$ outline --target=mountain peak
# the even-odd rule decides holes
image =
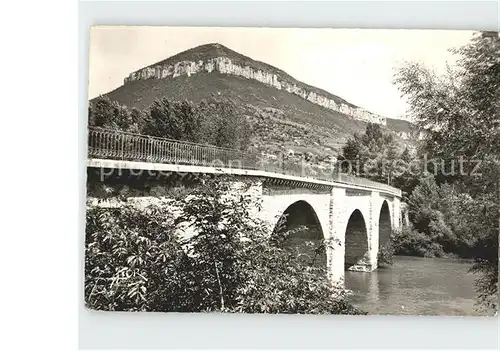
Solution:
[[[215,42],[200,45],[186,50],[160,61],[152,64],[145,68],[166,65],[170,65],[180,61],[195,61],[212,59],[218,57],[223,56],[227,57],[244,56],[238,53],[219,43]]]
[[[253,114],[255,108],[259,111],[280,111],[276,118],[283,118],[305,126],[311,125],[331,129],[333,134],[343,138],[355,131],[363,131],[363,123],[369,122],[387,125],[388,119],[358,107],[331,93],[299,81],[287,73],[269,64],[252,59],[217,42],[211,42],[181,52],[129,74],[124,85],[106,94],[110,99],[127,106],[141,109],[148,108],[156,99],[165,97],[169,99],[199,101],[212,94],[234,100],[247,113]],[[406,125],[400,126],[399,124],[393,126],[395,130],[403,130]]]
[[[342,113],[355,119],[386,125],[385,118],[354,105],[341,98],[326,91],[299,81],[285,72],[266,63],[255,60],[230,49],[218,43],[209,43],[186,50],[168,58],[133,72],[124,80],[125,84],[139,80],[146,80],[153,79],[162,80],[186,75],[189,77],[195,74],[203,74],[215,72],[251,79],[280,90],[285,90],[289,93],[295,94],[308,101],[326,108]]]

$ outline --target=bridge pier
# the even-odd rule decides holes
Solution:
[[[368,232],[369,254],[369,262],[370,272],[376,269],[378,265],[377,259],[379,250],[379,227],[380,207],[383,200],[378,192],[372,191],[370,195],[370,215]]]
[[[331,245],[330,244],[327,251],[328,263],[328,277],[333,283],[344,284],[345,274],[345,231],[343,227],[343,219],[345,216],[345,208],[343,204],[345,200],[345,194],[346,192],[344,188],[332,188],[331,195],[329,212],[330,224],[330,230],[329,237]]]

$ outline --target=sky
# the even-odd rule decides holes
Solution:
[[[448,49],[466,44],[474,33],[470,31],[338,29],[318,29],[183,27],[113,26],[91,27],[89,54],[89,99],[108,92],[122,85],[125,77],[131,72],[196,46],[211,43],[218,43],[253,59],[262,61],[283,70],[298,80],[325,90],[361,107],[385,117],[404,118],[407,106],[396,86],[392,83],[394,71],[405,61],[418,61],[440,73],[444,72],[447,63],[453,65],[456,58]]]

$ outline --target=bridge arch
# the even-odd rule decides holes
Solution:
[[[347,222],[345,233],[345,265],[347,270],[366,270],[364,269],[369,263],[369,256],[368,233],[367,223],[362,213],[359,209],[355,209],[351,214]]]
[[[285,230],[292,230],[291,235],[283,241],[283,246],[292,250],[296,250],[303,257],[303,261],[308,264],[313,264],[320,267],[325,267],[327,262],[326,251],[322,244],[325,234],[324,229],[318,216],[317,212],[311,204],[304,200],[298,200],[289,205],[283,212],[275,225],[274,224],[273,235],[279,235],[279,232]],[[312,242],[313,246],[308,245]]]
[[[379,249],[385,247],[390,240],[393,226],[392,222],[392,218],[390,208],[387,200],[384,200],[381,207],[378,220],[379,222],[379,234],[378,247]]]

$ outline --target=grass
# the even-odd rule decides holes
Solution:
[[[330,129],[344,135],[350,135],[354,132],[364,131],[366,126],[365,122],[355,120],[347,115],[327,109],[312,103],[296,95],[267,86],[254,80],[212,72],[213,73],[199,73],[190,77],[186,76],[181,76],[174,78],[158,80],[154,79],[133,81],[106,94],[109,98],[129,107],[135,107],[141,109],[148,108],[156,98],[166,97],[175,100],[190,100],[196,102],[213,95],[229,98],[241,106],[251,105],[262,109],[271,107],[283,111],[286,119],[303,125],[308,124]]]

